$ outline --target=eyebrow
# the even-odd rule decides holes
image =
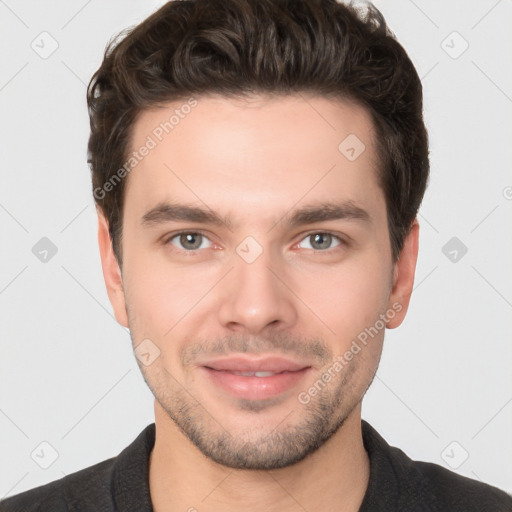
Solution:
[[[142,218],[142,225],[149,227],[169,222],[184,221],[221,227],[222,225],[232,231],[233,225],[231,218],[219,214],[209,208],[176,203],[162,202],[146,212]],[[356,220],[369,223],[371,219],[368,212],[351,201],[338,203],[330,202],[310,204],[282,216],[274,225],[288,216],[286,224],[291,227],[332,220]]]

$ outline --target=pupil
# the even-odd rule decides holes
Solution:
[[[322,233],[318,234],[314,234],[314,242],[315,244],[319,244],[323,249],[328,248],[330,244],[330,238],[332,236],[326,233],[320,234]]]
[[[190,234],[190,233],[181,236],[181,242],[184,247],[194,249],[198,248],[200,245],[200,236],[202,235],[194,234]],[[196,239],[196,240],[194,244],[194,239]],[[189,246],[192,245],[192,247]]]

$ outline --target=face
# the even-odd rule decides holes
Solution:
[[[238,468],[271,469],[296,463],[323,445],[355,411],[376,372],[382,348],[385,327],[396,327],[404,317],[412,284],[417,247],[417,230],[412,231],[397,265],[392,261],[384,195],[380,187],[372,121],[367,112],[357,105],[314,96],[295,95],[276,98],[253,96],[244,101],[215,96],[197,97],[195,108],[183,108],[184,102],[144,112],[135,124],[132,150],[152,145],[127,178],[123,223],[123,266],[121,275],[111,249],[105,221],[100,216],[100,248],[107,287],[118,321],[129,328],[142,373],[156,400],[156,404],[204,454],[222,465]],[[164,124],[177,111],[172,128]]]

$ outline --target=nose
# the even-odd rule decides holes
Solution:
[[[253,335],[260,334],[266,329],[283,330],[292,328],[297,321],[297,308],[296,299],[287,278],[284,265],[270,257],[269,251],[263,251],[256,260],[250,263],[237,255],[234,259],[234,267],[227,277],[227,281],[223,288],[218,311],[218,320],[224,328]]]

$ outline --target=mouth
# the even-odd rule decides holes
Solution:
[[[206,367],[212,370],[219,371],[227,372],[232,374],[233,375],[238,375],[248,377],[268,377],[280,374],[285,372],[258,371],[254,372],[235,371],[225,370],[216,370],[212,368]]]
[[[257,359],[239,356],[220,359],[203,364],[200,368],[206,375],[211,384],[232,396],[249,400],[262,400],[280,395],[297,387],[310,371],[312,366],[304,363],[276,357],[270,357]]]

